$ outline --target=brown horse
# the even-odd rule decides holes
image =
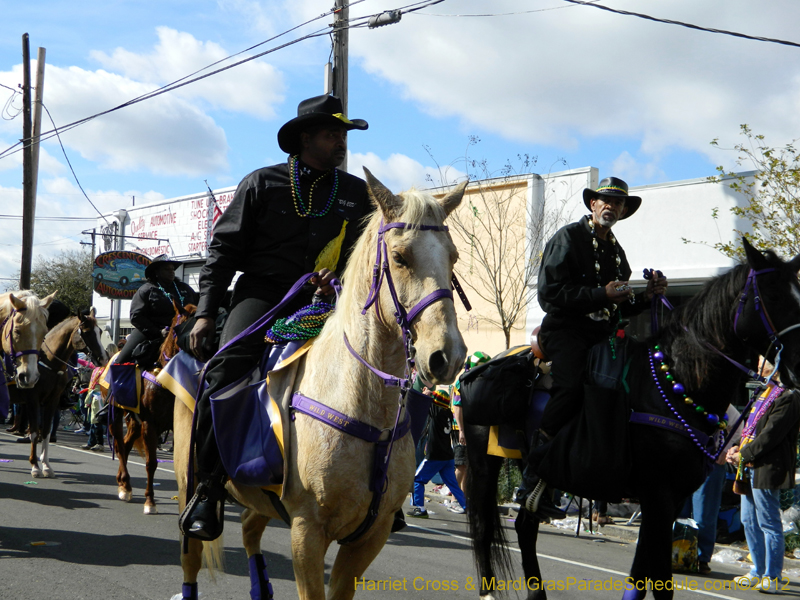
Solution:
[[[4,359],[4,368],[7,379],[14,378],[17,387],[21,389],[32,388],[39,380],[38,353],[47,331],[48,308],[56,295],[57,291],[40,300],[32,291],[24,291],[0,294],[0,337],[2,337],[2,352]]]
[[[31,442],[30,462],[32,466],[31,473],[33,477],[56,477],[49,463],[49,441],[54,415],[63,391],[74,376],[76,367],[71,361],[79,350],[86,352],[94,362],[104,366],[108,360],[108,356],[100,341],[101,332],[93,308],[88,316],[73,316],[63,321],[50,330],[44,338],[39,356],[40,376],[36,385],[29,389],[10,388],[11,401],[15,403],[25,403],[28,411]],[[41,456],[37,457],[37,446],[41,438],[42,446]]]
[[[148,377],[143,377],[143,391],[138,413],[122,410],[115,406],[109,424],[119,462],[117,478],[119,499],[128,502],[132,499],[132,489],[127,463],[131,450],[134,446],[145,459],[147,475],[145,494],[144,514],[157,514],[153,485],[155,472],[157,468],[157,446],[160,435],[172,429],[175,395]],[[174,329],[197,311],[195,305],[186,305],[182,314],[176,314],[169,331],[161,347],[154,375],[176,354],[180,351]],[[127,432],[123,435],[123,413],[127,424]]]
[[[377,208],[352,252],[343,276],[345,286],[334,312],[306,354],[289,368],[269,374],[270,398],[283,407],[298,389],[308,398],[383,432],[391,432],[398,416],[398,389],[385,386],[379,377],[347,350],[344,336],[367,364],[393,376],[403,374],[406,363],[402,330],[394,318],[382,318],[374,311],[361,312],[370,297],[376,246],[385,241],[385,275],[393,279],[399,309],[385,284],[376,293],[381,315],[391,315],[400,310],[410,314],[410,338],[418,371],[431,384],[452,382],[462,365],[467,351],[458,328],[452,296],[419,308],[421,302],[450,288],[457,251],[442,221],[461,203],[466,183],[440,200],[413,190],[395,196],[367,172],[368,190]],[[285,474],[281,501],[291,526],[292,556],[299,597],[303,600],[322,600],[325,596],[325,554],[332,541],[346,539],[364,524],[374,495],[370,487],[377,446],[297,411],[294,420],[284,417]],[[359,538],[341,545],[330,575],[329,598],[352,599],[355,583],[381,550],[390,534],[394,513],[403,505],[414,476],[414,444],[410,434],[395,439],[380,503],[373,523]],[[251,575],[257,583],[250,595],[267,599],[269,586],[259,542],[270,519],[282,516],[261,488],[229,481],[226,488],[235,501],[246,507],[242,515],[243,542],[250,561]],[[175,471],[179,486],[179,502],[183,511],[186,496],[192,414],[184,402],[175,402]],[[204,542],[188,538],[188,552],[181,555],[184,580],[183,598],[197,598],[197,582]],[[212,558],[222,545],[218,537],[207,556]]]

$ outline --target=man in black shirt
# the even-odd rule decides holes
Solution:
[[[215,226],[209,249],[209,257],[199,276],[200,299],[190,343],[194,354],[203,359],[208,341],[213,335],[217,313],[225,293],[237,271],[242,273],[234,288],[230,313],[220,340],[221,347],[274,307],[303,274],[314,272],[320,273],[278,317],[284,317],[311,303],[314,290],[324,295],[332,292],[330,281],[344,266],[349,252],[362,231],[363,219],[371,210],[364,181],[337,169],[346,156],[348,130],[366,130],[369,124],[359,119],[349,120],[343,113],[341,101],[334,96],[325,95],[302,101],[298,107],[298,115],[278,131],[278,144],[289,156],[288,162],[256,170],[241,181],[230,204]],[[246,374],[257,365],[266,350],[263,330],[254,333],[214,356],[209,362],[206,374],[207,388],[197,403],[196,453],[200,485],[180,521],[184,535],[206,540],[216,539],[221,532],[225,474],[221,464],[213,430],[210,396]]]
[[[653,275],[644,291],[635,295],[629,285],[631,270],[624,251],[610,230],[616,223],[633,215],[641,205],[641,197],[628,195],[628,185],[619,178],[609,177],[601,181],[597,190],[583,189],[584,204],[592,213],[560,229],[546,244],[538,279],[538,300],[546,313],[539,335],[541,345],[552,364],[553,387],[532,447],[538,447],[553,437],[569,421],[580,412],[583,400],[583,376],[589,350],[592,346],[614,335],[622,317],[629,317],[644,311],[655,293],[664,293],[667,286],[666,278]],[[546,484],[527,467],[516,500],[531,512],[545,518],[563,517],[544,492]]]

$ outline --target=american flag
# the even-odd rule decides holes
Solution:
[[[211,229],[215,225],[217,221],[222,214],[222,210],[221,210],[217,201],[210,187],[205,180],[213,207],[212,224]]]

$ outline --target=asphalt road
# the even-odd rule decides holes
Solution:
[[[161,452],[156,491],[159,515],[143,515],[144,465],[137,455],[131,459],[134,499],[126,504],[116,499],[116,464],[109,454],[79,450],[87,438],[76,433],[59,431],[59,443],[51,447],[51,463],[57,478],[32,480],[28,460],[29,445],[17,443],[15,436],[0,433],[0,599],[49,598],[68,600],[143,600],[169,600],[180,591],[182,579],[179,557],[177,494],[170,454]],[[391,536],[388,543],[364,576],[370,589],[358,592],[355,598],[476,599],[479,593],[468,588],[477,583],[468,541],[465,515],[453,515],[433,501],[429,520],[408,519],[409,527]],[[572,533],[544,525],[540,539],[540,561],[545,578],[554,586],[570,584],[570,589],[549,591],[549,599],[578,598],[620,600],[622,593],[611,589],[584,589],[588,586],[608,586],[625,578],[633,557],[635,544],[597,535],[574,537]],[[240,542],[239,507],[228,507],[226,511],[225,542],[226,571],[212,582],[204,569],[198,587],[206,600],[248,599],[250,587],[246,557]],[[290,557],[289,529],[280,522],[269,525],[261,542],[277,600],[297,597]],[[744,571],[733,565],[711,563],[715,570],[710,577],[678,576],[676,580],[700,589],[675,592],[678,599],[725,598],[755,598],[755,591],[722,591],[722,586]],[[326,578],[338,548],[334,543],[326,556]],[[522,576],[518,552],[512,550],[516,579]],[[800,596],[800,584],[792,582],[785,593]],[[512,592],[504,597],[519,599],[522,595]],[[513,524],[508,520],[509,532],[513,539]],[[397,591],[385,589],[392,585],[401,587]],[[446,580],[450,589],[441,589]]]

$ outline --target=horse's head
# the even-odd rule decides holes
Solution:
[[[47,332],[48,308],[54,299],[56,291],[43,299],[28,291],[17,294],[11,293],[7,295],[3,311],[6,315],[2,328],[2,352],[13,364],[14,376],[18,387],[22,389],[32,388],[39,380],[38,353]]]
[[[800,255],[786,263],[771,251],[761,252],[754,248],[747,240],[743,239],[747,263],[750,269],[745,289],[736,308],[735,331],[739,338],[774,364],[780,358],[779,370],[783,385],[791,387],[800,387],[800,285],[797,280],[800,267]]]
[[[101,341],[102,331],[99,326],[96,319],[96,309],[93,307],[88,315],[79,314],[79,325],[76,331],[77,338],[72,341],[75,348],[83,349],[96,366],[105,366],[109,359],[109,355]]]
[[[438,291],[450,291],[454,265],[459,253],[443,224],[445,219],[461,202],[467,183],[463,184],[439,201],[429,194],[411,190],[395,196],[365,168],[369,194],[379,209],[370,226],[376,228],[393,223],[405,225],[385,230],[383,236],[386,246],[384,260],[388,262],[389,269],[399,303],[409,315],[410,329],[418,373],[428,384],[444,384],[452,382],[462,367],[466,354],[466,348],[458,328],[452,294],[448,297],[436,297]],[[388,285],[382,285],[379,299],[381,315],[394,315],[396,311],[391,290]],[[436,299],[428,304],[433,293]]]

